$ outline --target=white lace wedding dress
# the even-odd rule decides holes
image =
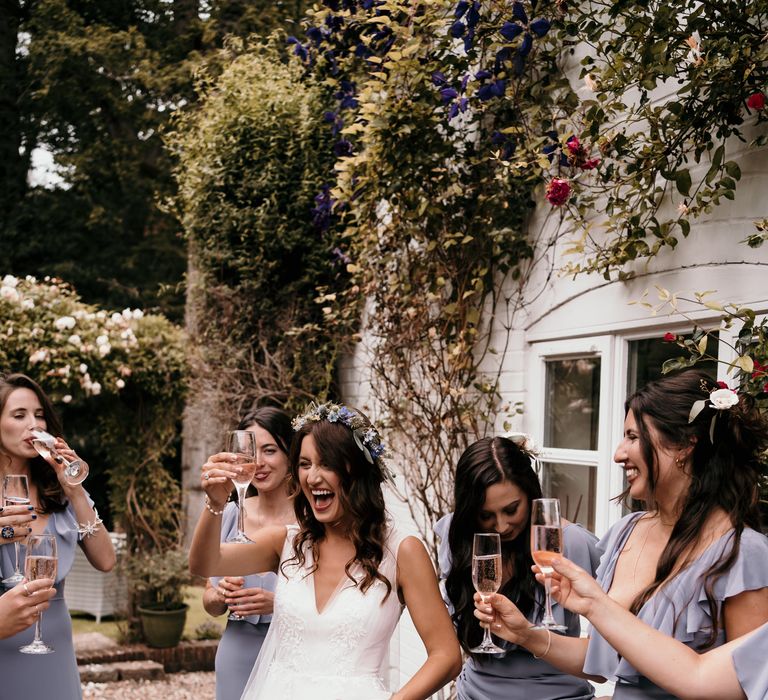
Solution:
[[[285,574],[278,572],[273,618],[269,632],[241,700],[387,700],[391,695],[385,684],[383,677],[388,658],[389,643],[403,609],[397,595],[396,556],[402,537],[390,526],[383,560],[379,569],[393,585],[389,596],[384,600],[387,589],[383,582],[377,580],[364,594],[345,576],[321,612],[317,611],[313,575],[308,573],[312,566],[312,554],[308,549],[305,566],[300,568],[294,562],[282,568]],[[280,563],[293,557],[293,542],[297,529],[289,527]],[[352,570],[355,577],[361,576],[363,572]]]

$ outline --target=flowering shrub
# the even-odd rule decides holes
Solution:
[[[161,316],[146,315],[139,309],[111,313],[83,303],[71,287],[57,279],[18,278],[5,274],[0,285],[0,371],[26,373],[40,383],[63,414],[67,437],[91,464],[92,472],[87,485],[98,505],[106,506],[105,495],[93,487],[108,483],[112,519],[129,532],[131,548],[178,538],[176,509],[181,505],[178,484],[161,463],[173,450],[185,392],[185,361],[181,331]]]

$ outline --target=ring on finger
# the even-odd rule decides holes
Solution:
[[[210,474],[209,472],[205,472],[203,476],[204,481],[205,480],[209,480],[210,478]]]
[[[0,535],[3,539],[10,540],[15,537],[15,531],[14,527],[10,526],[4,526],[0,531]]]
[[[27,583],[24,583],[23,585],[23,589],[25,593],[26,596],[31,596],[32,594],[29,589]]]

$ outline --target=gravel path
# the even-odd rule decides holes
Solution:
[[[91,682],[83,684],[83,700],[212,700],[215,696],[215,674],[211,672],[170,673],[165,681],[122,681],[110,683],[95,683]]]

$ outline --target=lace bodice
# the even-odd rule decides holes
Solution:
[[[403,538],[390,528],[383,560],[378,570],[393,584],[388,597],[385,584],[378,580],[364,593],[348,578],[342,579],[320,613],[316,608],[312,553],[308,550],[303,568],[290,561],[293,555],[293,540],[297,530],[289,527],[281,559],[281,566],[275,593],[275,604],[271,629],[260,659],[243,697],[248,700],[275,698],[282,700],[298,700],[311,697],[315,700],[376,700],[390,697],[383,679],[388,658],[389,642],[399,620],[403,607],[397,596],[396,559],[398,547]],[[353,568],[352,574],[358,579],[362,576],[362,570]]]

